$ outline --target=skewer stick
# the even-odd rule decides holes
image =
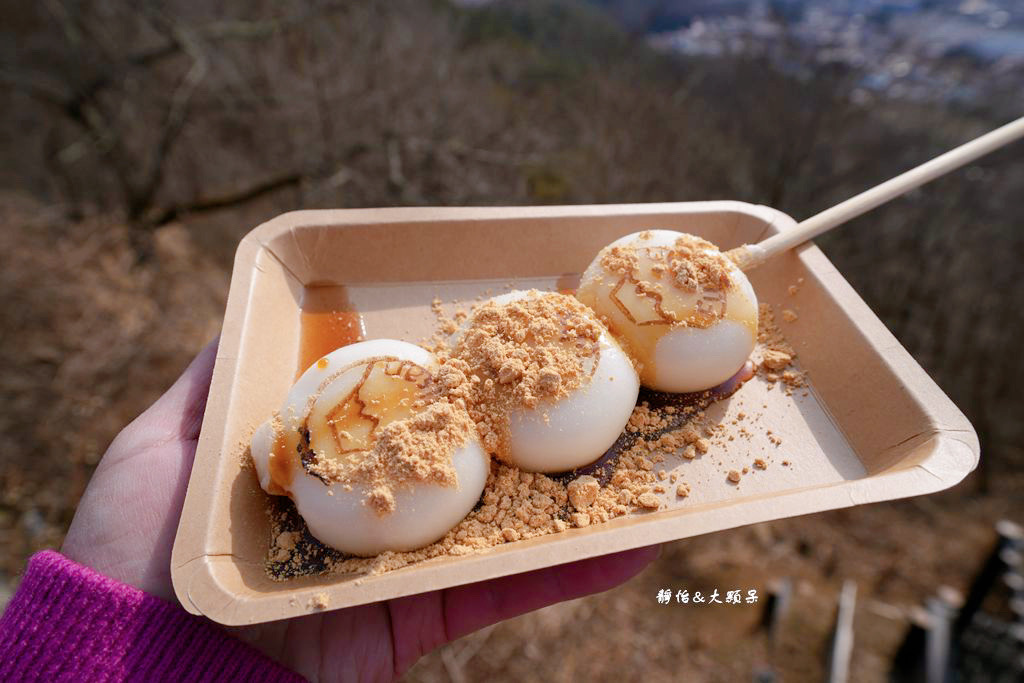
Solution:
[[[754,245],[745,245],[729,251],[727,255],[734,260],[742,270],[750,270],[778,254],[788,250],[936,178],[1010,143],[1024,136],[1024,116],[939,156],[925,163],[799,223],[794,229],[782,232]]]

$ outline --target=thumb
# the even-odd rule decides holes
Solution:
[[[126,429],[134,435],[140,435],[150,444],[174,441],[189,441],[198,439],[209,391],[219,340],[217,336],[201,350],[178,379],[151,407],[144,412]]]

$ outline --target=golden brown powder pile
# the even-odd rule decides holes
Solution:
[[[371,446],[342,463],[308,449],[308,431],[303,436],[303,443],[307,450],[301,458],[303,468],[326,483],[350,486],[360,485],[368,491],[365,500],[380,516],[393,512],[395,504],[394,495],[397,490],[426,483],[449,487],[457,487],[457,478],[453,463],[453,454],[475,436],[475,427],[463,400],[449,393],[443,383],[427,378],[421,393],[414,404],[414,414],[374,429]]]
[[[615,275],[635,279],[639,264],[638,251],[655,258],[656,264],[651,268],[658,276],[668,271],[673,285],[688,293],[696,292],[698,288],[708,291],[718,291],[726,289],[731,285],[729,262],[714,244],[693,235],[683,234],[675,242],[671,250],[633,245],[620,245],[604,249],[600,263],[604,269]],[[650,233],[641,233],[641,238]]]
[[[421,412],[403,420],[392,423],[382,428],[373,449],[349,472],[347,479],[352,482],[364,482],[370,486],[366,502],[380,514],[388,514],[394,510],[394,493],[396,489],[411,488],[423,482],[448,487],[457,487],[457,478],[453,463],[453,454],[473,436],[473,424],[464,406],[455,405],[444,398],[439,398]],[[318,467],[309,468],[316,473],[330,477],[330,468]]]
[[[624,282],[630,282],[637,293],[656,302],[655,309],[674,323],[705,327],[709,326],[721,317],[720,311],[712,307],[686,321],[678,320],[672,310],[662,310],[663,288],[661,282],[648,282],[641,263],[641,257],[654,263],[648,266],[652,274],[659,279],[666,274],[669,285],[688,295],[703,292],[723,292],[732,286],[731,263],[714,244],[692,235],[682,234],[674,243],[671,248],[634,245],[619,245],[602,250],[600,262],[603,268]]]
[[[602,253],[600,262],[603,269],[612,274],[622,277],[629,277],[634,276],[638,268],[638,259],[635,247],[624,245],[619,245],[605,248]]]
[[[653,451],[674,453],[685,459],[690,460],[707,453],[710,447],[711,429],[707,422],[705,412],[695,405],[679,408],[669,405],[653,410],[646,401],[642,401],[634,410],[626,427],[626,432],[644,437],[643,446]]]
[[[582,475],[568,481],[544,475],[524,472],[513,466],[494,461],[479,505],[440,540],[419,550],[404,552],[386,552],[372,558],[350,557],[325,547],[313,539],[292,509],[281,507],[271,516],[274,532],[268,568],[272,577],[280,579],[310,573],[381,573],[436,557],[465,555],[502,544],[559,532],[572,527],[584,527],[626,515],[637,510],[656,510],[662,502],[650,489],[654,479],[652,460],[638,453],[628,452],[620,456],[607,483],[603,484],[594,476]]]
[[[705,291],[722,291],[731,287],[730,263],[714,244],[692,235],[684,234],[677,239],[668,261],[668,266],[675,286],[686,292],[693,293],[699,288]]]
[[[776,323],[771,305],[762,302],[759,307],[758,346],[754,355],[758,362],[759,374],[771,384],[781,381],[788,395],[794,389],[806,386],[806,375],[792,366],[797,354],[784,336]]]
[[[279,531],[275,536],[272,551],[270,555],[270,562],[275,563],[286,562],[290,559],[292,551],[294,551],[298,542],[301,538],[301,533],[297,531]]]
[[[440,353],[441,366],[437,374],[437,382],[450,397],[462,399],[475,423],[485,449],[500,459],[507,460],[508,417],[509,411],[543,409],[544,404],[552,404],[588,382],[599,358],[601,327],[592,313],[572,296],[532,290],[522,299],[504,303],[487,302],[476,307],[470,315],[465,329],[451,353]]]
[[[436,319],[436,326],[431,336],[419,342],[422,347],[434,353],[440,353],[449,349],[451,336],[457,332],[460,325],[468,318],[468,313],[462,309],[457,309],[451,317],[445,313],[441,299],[436,296],[431,303],[431,310]]]

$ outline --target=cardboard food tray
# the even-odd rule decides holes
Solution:
[[[343,285],[348,299],[365,320],[366,338],[393,337],[415,342],[429,337],[435,324],[431,300],[468,302],[515,287],[560,288],[578,276],[601,247],[624,234],[647,228],[675,229],[700,235],[727,249],[794,227],[793,219],[771,208],[729,201],[661,204],[502,208],[406,208],[307,211],[284,214],[254,229],[238,247],[208,405],[172,557],[172,577],[177,596],[186,609],[227,625],[262,622],[311,613],[315,601],[334,609],[488,579],[618,551],[774,519],[933,492],[954,485],[976,466],[980,448],[969,422],[888,331],[819,250],[811,244],[777,258],[750,274],[760,301],[797,311],[799,319],[780,325],[808,378],[809,387],[790,393],[757,377],[711,409],[729,430],[739,412],[759,415],[757,425],[739,421],[754,434],[690,462],[670,456],[662,466],[679,473],[693,491],[683,500],[666,493],[661,511],[635,513],[604,523],[504,545],[473,555],[439,558],[376,575],[320,575],[274,582],[264,570],[271,536],[266,494],[259,488],[253,469],[245,465],[246,445],[254,428],[278,408],[296,376],[301,302],[305,289]],[[734,486],[723,473],[746,466],[763,455],[770,460],[766,471],[753,470]],[[769,429],[782,444],[771,444],[764,433]],[[796,295],[787,289],[803,278]]]

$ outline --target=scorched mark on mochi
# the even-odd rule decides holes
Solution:
[[[318,458],[316,454],[312,449],[310,443],[310,432],[307,426],[298,427],[300,438],[296,448],[299,454],[303,469],[309,474],[320,480],[324,484],[328,486],[330,482],[323,476],[315,471],[315,466],[318,462]]]
[[[329,426],[339,454],[343,454],[365,450],[370,447],[375,440],[374,435],[386,413],[380,415],[374,414],[367,398],[363,395],[366,384],[374,370],[381,364],[385,375],[410,383],[421,393],[430,384],[431,376],[426,369],[410,361],[388,360],[379,360],[368,364],[357,384],[347,396],[336,405],[326,417]],[[344,427],[354,428],[360,422],[368,422],[370,426],[366,431],[365,441],[361,444]]]
[[[663,309],[664,296],[651,285],[637,277],[638,266],[635,261],[629,264],[629,270],[619,278],[609,295],[612,302],[629,321],[638,326],[661,325],[673,325],[680,322],[675,314]],[[716,321],[725,318],[727,310],[727,297],[725,291],[700,287],[700,297],[694,305],[694,312],[686,322],[690,326],[704,328],[708,327]],[[638,298],[649,300],[654,316],[650,319],[639,319],[638,313],[631,311],[619,294],[628,284]],[[687,254],[664,247],[649,247],[635,249],[655,264],[670,263],[675,259],[685,259]],[[655,276],[661,278],[656,271]]]

